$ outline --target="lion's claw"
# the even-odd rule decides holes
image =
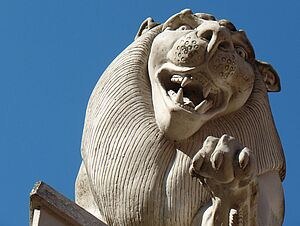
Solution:
[[[205,215],[202,222],[205,222],[201,225],[221,225],[221,223],[227,224],[231,210],[234,209],[239,212],[243,213],[246,208],[249,219],[253,219],[255,211],[254,206],[255,206],[256,190],[256,161],[252,152],[247,147],[243,147],[235,138],[225,134],[221,138],[207,137],[201,149],[194,157],[190,168],[190,172],[193,177],[197,177],[202,185],[209,191],[212,197],[212,206],[207,210],[210,214]],[[248,212],[250,208],[252,212]]]
[[[230,136],[225,134],[219,139],[211,136],[206,139],[201,150],[196,154],[194,158],[191,166],[190,173],[199,178],[206,178],[210,180],[209,184],[218,186],[218,185],[237,186],[235,185],[228,185],[233,182],[243,181],[251,179],[255,173],[255,158],[253,158],[253,154],[248,148],[244,147],[234,138]]]
[[[224,157],[224,153],[220,152],[213,152],[211,156],[210,160],[212,164],[212,166],[215,170],[219,170],[221,166],[221,165],[223,162]]]
[[[240,153],[238,159],[240,168],[244,170],[247,166],[249,162],[250,156],[249,152],[247,148],[244,148]]]

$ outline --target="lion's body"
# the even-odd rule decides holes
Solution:
[[[93,93],[88,106],[82,148],[84,163],[92,185],[101,214],[109,224],[124,225],[133,225],[148,222],[153,225],[167,225],[167,223],[155,221],[163,217],[172,224],[177,221],[183,223],[185,218],[191,218],[199,208],[202,198],[196,198],[202,192],[197,181],[188,176],[188,171],[190,160],[186,155],[176,151],[175,145],[160,134],[154,118],[151,96],[151,89],[147,74],[147,55],[151,46],[151,38],[145,38],[137,41],[121,54],[112,64],[102,76]],[[194,199],[187,199],[190,195],[184,191],[183,185],[189,187],[194,194]],[[152,38],[156,37],[153,32]]]
[[[238,111],[229,115],[209,121],[198,132],[188,139],[178,142],[169,141],[159,130],[155,121],[151,91],[151,86],[148,76],[147,65],[151,44],[159,29],[155,28],[142,36],[119,55],[103,74],[93,92],[88,105],[82,143],[82,151],[83,161],[94,198],[104,220],[110,225],[191,225],[193,219],[202,206],[209,202],[210,196],[197,180],[192,178],[188,172],[193,156],[200,149],[205,138],[210,135],[219,137],[225,133],[237,138],[246,146],[253,150],[257,157],[258,165],[258,175],[270,171],[277,171],[283,179],[285,172],[284,158],[281,145],[274,124],[269,106],[268,98],[261,79],[256,78],[255,87],[247,103]]]

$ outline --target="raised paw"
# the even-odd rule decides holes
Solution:
[[[194,156],[190,170],[190,173],[194,176],[200,179],[201,182],[204,183],[210,187],[216,185],[222,185],[223,189],[225,184],[229,186],[236,186],[234,185],[242,186],[243,182],[246,183],[250,180],[255,176],[256,168],[256,162],[252,152],[247,148],[240,144],[235,138],[226,134],[219,138],[209,136],[205,141],[200,151]]]

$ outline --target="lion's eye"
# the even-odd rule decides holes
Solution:
[[[246,51],[241,47],[235,47],[236,51],[238,54],[239,55],[244,59],[247,59],[248,56]]]
[[[183,25],[178,28],[176,29],[179,30],[189,30],[192,28],[188,25]]]

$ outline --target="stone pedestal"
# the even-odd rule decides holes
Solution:
[[[34,187],[30,194],[30,226],[108,226],[97,218],[82,208],[72,201],[62,195],[56,191],[48,185],[42,182],[37,182]]]

